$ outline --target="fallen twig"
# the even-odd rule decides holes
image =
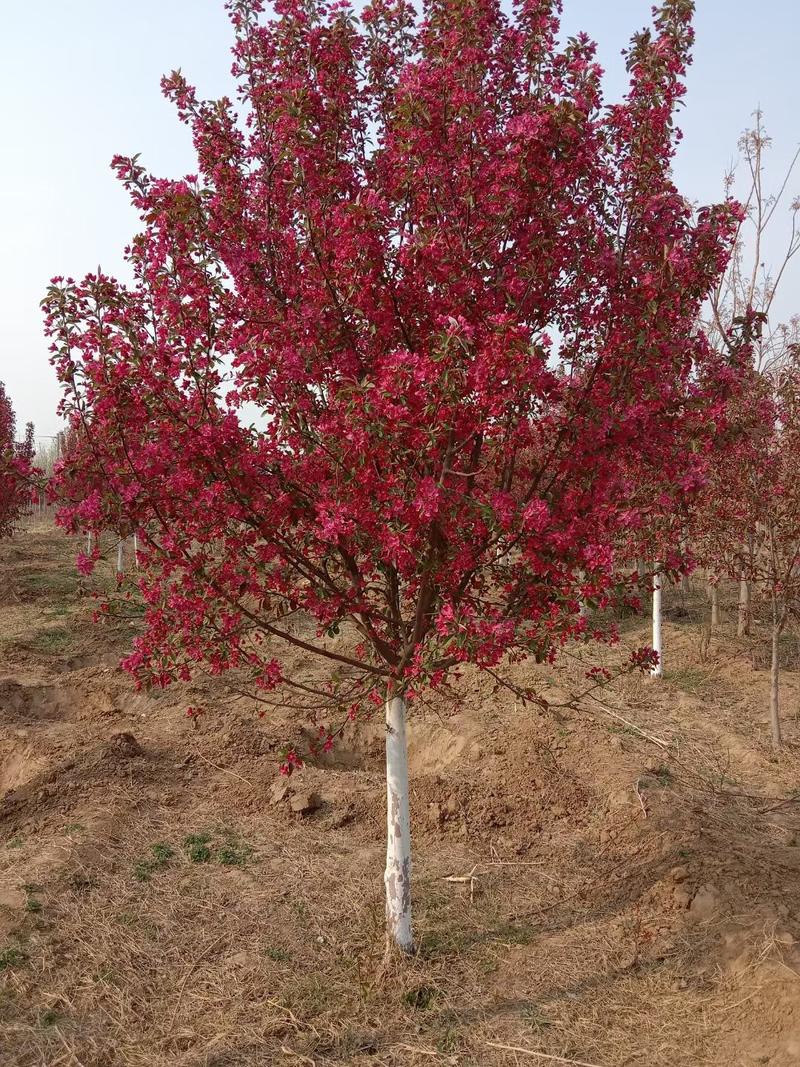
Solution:
[[[513,1052],[554,1062],[563,1064],[572,1065],[575,1067],[600,1067],[600,1065],[540,1052],[522,1047],[487,1041],[486,1046],[501,1050]]]
[[[253,789],[255,788],[254,783],[235,772],[220,766],[209,760],[198,751],[193,749],[193,754],[215,769],[236,778]]]
[[[635,785],[635,791],[638,799],[645,819],[648,817],[646,808],[641,794],[639,788],[640,779],[637,778]]]
[[[471,904],[474,899],[474,887],[476,879],[482,877],[481,873],[476,873],[479,864],[475,864],[468,874],[459,876],[454,875],[446,876],[442,880],[451,883],[469,884],[470,898]]]
[[[602,713],[615,719],[645,739],[655,744],[664,749],[669,750],[673,743],[650,734],[637,725],[624,718],[623,716],[614,711],[592,694],[589,694],[590,698],[601,707]]]

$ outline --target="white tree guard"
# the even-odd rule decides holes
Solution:
[[[387,846],[385,876],[387,928],[387,937],[403,951],[409,953],[413,951],[411,903],[411,849],[406,721],[406,705],[403,697],[390,697],[386,702],[386,779],[387,801]]]
[[[662,622],[662,576],[657,564],[656,566],[653,581],[652,610],[652,648],[658,655],[658,661],[651,669],[651,677],[662,677],[663,673]]]

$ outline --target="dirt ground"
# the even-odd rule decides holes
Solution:
[[[800,674],[784,673],[785,751],[776,759],[770,753],[762,634],[736,641],[732,600],[723,599],[724,623],[711,634],[703,591],[668,597],[664,681],[626,678],[570,710],[545,714],[520,706],[491,680],[468,672],[452,698],[415,714],[410,730],[417,956],[383,966],[383,803],[380,724],[361,724],[328,756],[287,783],[277,774],[279,746],[304,728],[211,681],[140,694],[116,665],[136,625],[124,620],[92,624],[93,603],[73,569],[76,544],[42,520],[0,546],[0,1064],[4,1067],[254,1067],[258,1065],[459,1066],[585,1064],[601,1067],[790,1067],[800,1058]],[[519,665],[509,675],[526,683],[536,673],[551,698],[575,689],[585,668],[571,651],[553,670]],[[624,643],[647,643],[645,619],[625,622]],[[197,728],[185,714],[188,705],[207,708]],[[797,650],[787,638],[787,660],[797,668]],[[94,581],[111,581],[108,567]]]

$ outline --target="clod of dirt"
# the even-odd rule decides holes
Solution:
[[[427,811],[427,819],[429,824],[434,827],[439,827],[445,822],[456,818],[459,813],[460,809],[458,798],[454,795],[450,795],[442,803],[436,802],[429,803]]]
[[[270,789],[270,796],[273,803],[278,804],[283,802],[288,799],[292,792],[292,787],[286,779],[280,779],[273,783]]]
[[[114,734],[110,737],[105,747],[107,755],[115,758],[128,759],[139,757],[144,755],[144,751],[132,733],[125,731]]]
[[[36,776],[44,765],[41,760],[37,759],[28,745],[12,746],[5,757],[0,756],[0,796],[17,789]]]
[[[721,908],[721,898],[718,889],[709,883],[700,887],[689,905],[689,914],[696,921],[706,921],[714,917]]]
[[[303,816],[311,813],[319,808],[322,802],[319,796],[311,790],[301,790],[293,794],[289,802],[290,809],[294,812]]]
[[[633,790],[625,788],[611,793],[608,798],[607,803],[607,811],[612,811],[622,809],[631,806],[635,806],[637,803]]]
[[[259,964],[259,960],[256,954],[248,951],[241,951],[228,958],[227,962],[229,966],[237,970],[246,971],[254,971],[258,969]]]
[[[669,876],[672,882],[679,884],[685,882],[689,876],[689,872],[687,866],[678,866],[669,871]]]

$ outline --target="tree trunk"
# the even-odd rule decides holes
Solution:
[[[685,596],[689,595],[691,591],[689,575],[685,573],[681,575],[680,584],[681,593]],[[680,548],[681,556],[684,560],[688,550],[688,537],[685,535],[680,538]]]
[[[740,580],[738,611],[737,636],[742,637],[750,634],[750,583],[742,576]]]
[[[122,538],[120,538],[117,548],[116,573],[119,575],[123,575],[124,565],[124,557],[123,553],[124,543]]]
[[[720,621],[719,608],[719,589],[718,584],[715,582],[710,585],[711,611],[711,626],[718,626]]]
[[[136,569],[139,570],[138,555],[138,535],[134,532],[133,538],[133,542],[134,564]]]
[[[662,589],[662,577],[657,564],[653,580],[652,613],[652,624],[653,636],[652,643],[653,649],[658,655],[658,661],[651,670],[651,676],[660,678],[663,674],[663,661],[661,621]]]
[[[779,654],[779,641],[781,632],[783,628],[784,619],[779,616],[777,600],[773,594],[772,603],[772,643],[770,685],[770,718],[772,734],[773,749],[779,750],[782,742],[779,709],[779,675],[780,671]]]
[[[646,568],[645,562],[641,559],[637,559],[636,564],[638,579],[638,589],[641,594],[643,602],[645,598],[645,589],[647,581]],[[642,609],[642,614],[647,614],[643,604]]]
[[[89,532],[87,535],[87,541],[86,554],[91,555],[93,551],[94,543],[93,533]]]
[[[411,850],[406,726],[406,704],[403,697],[389,696],[386,701],[386,778],[387,800],[387,847],[385,877],[387,929],[387,941],[390,947],[393,943],[407,954],[413,951],[411,915]]]

